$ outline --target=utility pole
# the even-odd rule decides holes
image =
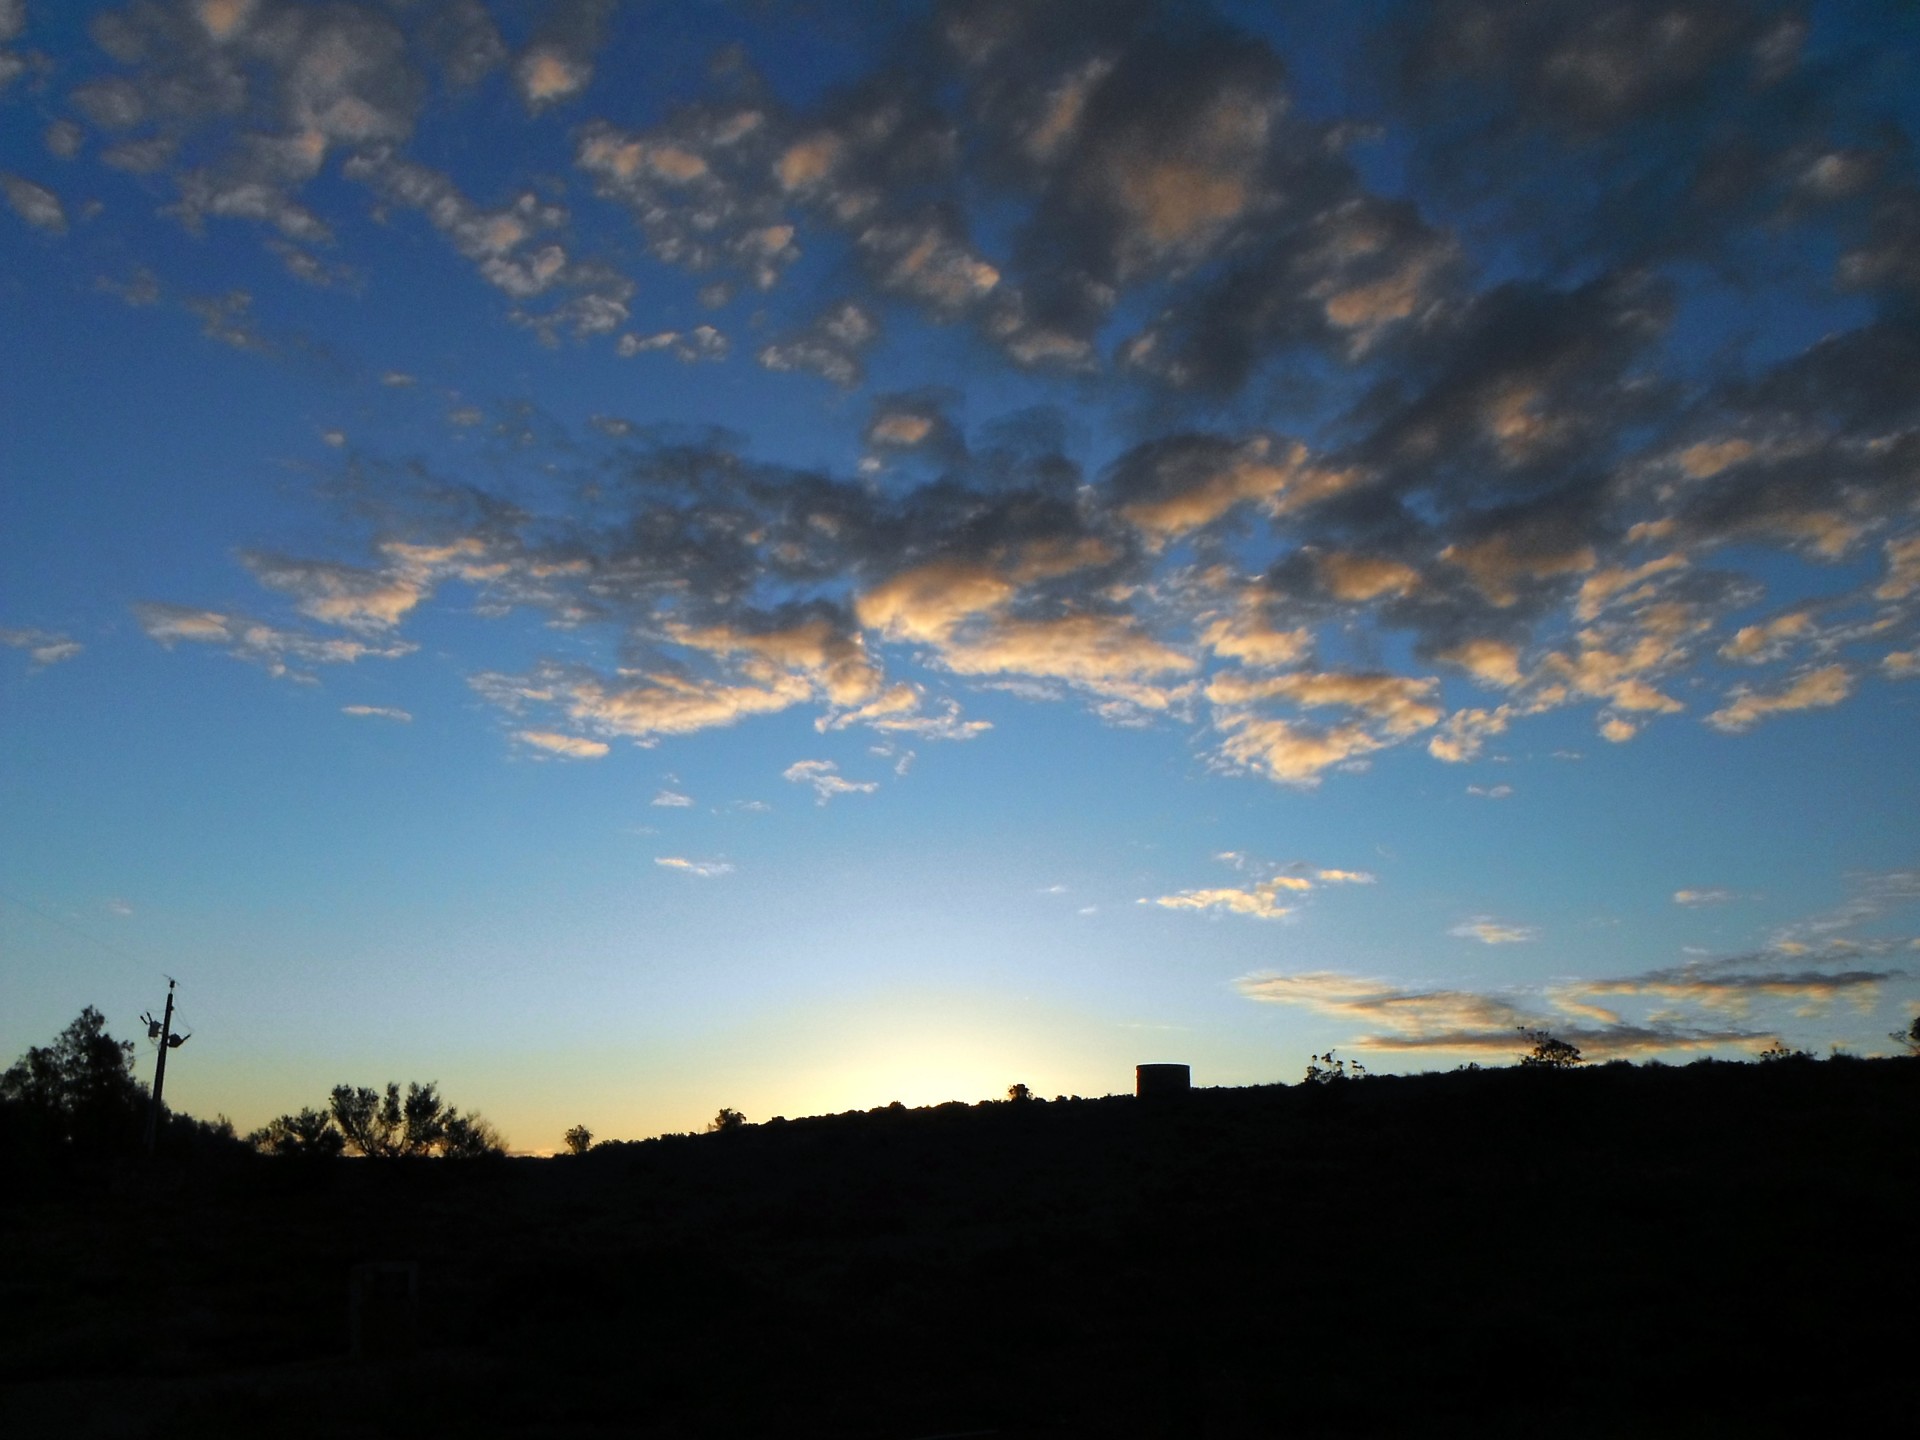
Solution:
[[[174,1006],[174,989],[176,982],[169,976],[169,986],[162,1019],[156,1022],[148,1011],[142,1017],[148,1025],[149,1038],[158,1042],[157,1061],[145,1140],[147,1153],[151,1157],[156,1146],[159,1118],[162,1108],[162,1096],[168,1051],[182,1045],[189,1036],[177,1036],[172,1033],[171,1024]]]

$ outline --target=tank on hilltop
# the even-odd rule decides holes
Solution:
[[[1136,1097],[1145,1100],[1160,1100],[1177,1099],[1188,1094],[1191,1088],[1190,1068],[1187,1064],[1169,1063],[1152,1063],[1136,1065]]]

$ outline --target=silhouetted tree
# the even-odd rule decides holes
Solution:
[[[1583,1058],[1578,1047],[1555,1037],[1549,1031],[1519,1027],[1521,1035],[1531,1043],[1531,1050],[1518,1059],[1522,1067],[1536,1067],[1564,1069],[1579,1065]]]
[[[393,1158],[437,1155],[453,1158],[474,1158],[504,1153],[504,1145],[496,1129],[477,1113],[464,1115],[443,1100],[435,1083],[410,1082],[404,1099],[397,1083],[389,1083],[384,1092],[341,1084],[332,1091],[326,1113],[304,1108],[298,1115],[283,1115],[250,1137],[257,1148],[279,1155],[327,1155],[347,1150],[368,1158]]]
[[[1904,1047],[1910,1056],[1920,1057],[1920,1014],[1916,1014],[1907,1029],[1889,1032],[1889,1038]]]
[[[505,1154],[504,1141],[492,1124],[476,1113],[463,1115],[449,1108],[439,1143],[439,1153],[451,1159],[478,1159]]]
[[[591,1131],[584,1125],[576,1125],[565,1132],[564,1141],[570,1155],[584,1155],[591,1147],[594,1138]]]
[[[1028,1086],[1023,1083],[1016,1083],[1009,1086],[1007,1092],[1008,1101],[1016,1103],[1024,1103],[1029,1102],[1034,1098]]]
[[[714,1119],[707,1128],[709,1133],[733,1131],[744,1127],[747,1123],[745,1115],[734,1109],[723,1107],[717,1113]]]
[[[333,1124],[330,1114],[305,1106],[299,1113],[280,1116],[251,1135],[248,1140],[255,1148],[272,1155],[314,1158],[327,1158],[340,1154],[346,1144],[343,1135]]]
[[[1365,1078],[1368,1072],[1361,1062],[1336,1059],[1334,1051],[1330,1049],[1326,1054],[1311,1055],[1302,1083],[1323,1084],[1341,1081],[1351,1078]]]
[[[0,1100],[18,1109],[28,1128],[37,1133],[42,1144],[69,1146],[85,1151],[107,1151],[130,1141],[138,1133],[144,1114],[146,1091],[131,1075],[134,1043],[116,1040],[106,1031],[103,1015],[90,1005],[47,1047],[32,1047],[0,1077]]]
[[[1785,1061],[1810,1061],[1815,1058],[1811,1052],[1785,1046],[1777,1037],[1769,1047],[1759,1052],[1757,1057],[1761,1062],[1770,1063]]]

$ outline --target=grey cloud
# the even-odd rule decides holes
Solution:
[[[1774,947],[1803,947],[1827,942],[1831,937],[1843,935],[1920,902],[1920,868],[1854,874],[1848,878],[1849,897],[1835,909],[1785,925],[1771,938]]]
[[[420,44],[455,88],[472,87],[506,62],[508,51],[482,0],[441,0],[427,11],[419,31]]]
[[[220,296],[187,297],[181,303],[200,320],[203,334],[208,338],[241,350],[266,351],[270,345],[254,325],[251,314],[253,298],[249,293],[236,290]]]
[[[85,129],[71,120],[62,119],[50,122],[43,134],[43,143],[50,154],[62,159],[72,159],[79,153],[85,142]]]
[[[567,209],[525,190],[497,208],[482,207],[465,195],[449,176],[407,159],[388,147],[377,147],[353,156],[342,169],[346,176],[366,184],[388,202],[418,210],[493,285],[523,306],[516,314],[549,337],[565,330],[578,336],[610,332],[626,322],[633,283],[606,264],[572,259],[563,238],[571,220]],[[558,290],[567,298],[541,312],[525,311],[524,304]]]
[[[308,5],[262,0],[255,5],[189,6],[138,5],[101,15],[93,24],[94,39],[123,72],[88,79],[74,89],[71,100],[95,124],[120,136],[105,161],[143,173],[168,168],[188,139],[206,160],[173,173],[179,197],[170,211],[192,228],[212,217],[238,218],[268,226],[290,240],[324,244],[332,230],[299,197],[333,151],[396,141],[408,135],[425,93],[425,80],[411,57],[407,37],[392,16],[364,4]]]
[[[11,172],[0,172],[0,191],[15,214],[26,223],[54,234],[64,234],[69,228],[65,208],[57,194],[43,186]]]
[[[106,276],[95,277],[95,290],[114,295],[130,306],[138,308],[157,303],[161,292],[157,277],[146,266],[135,266],[125,281]]]
[[[879,322],[867,308],[848,300],[823,312],[805,329],[762,347],[757,357],[764,367],[778,371],[810,371],[844,388],[853,388],[864,376],[863,353],[880,337]]]

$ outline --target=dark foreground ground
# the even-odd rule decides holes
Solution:
[[[263,1159],[104,1174],[14,1191],[0,1213],[0,1436],[831,1436],[865,1437],[1904,1434],[1920,1409],[1915,1316],[1920,1307],[1920,1061],[1840,1061],[1548,1072],[1513,1070],[1198,1093],[1177,1104],[1100,1100],[872,1112],[599,1149],[584,1159],[309,1165]],[[358,1261],[417,1261],[420,1291],[415,1345],[396,1332],[375,1360],[350,1355],[348,1273]]]

